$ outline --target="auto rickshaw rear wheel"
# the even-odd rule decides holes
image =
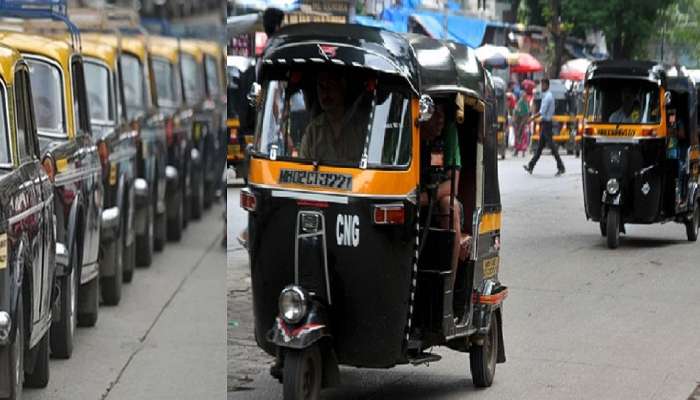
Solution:
[[[693,213],[691,219],[685,222],[687,237],[689,241],[693,242],[697,241],[700,222],[700,205],[697,200],[694,205]]]
[[[610,207],[607,212],[606,223],[606,231],[607,245],[610,249],[614,249],[619,246],[620,224],[620,212],[619,208],[615,207]]]
[[[489,330],[481,345],[472,344],[469,355],[470,361],[470,367],[473,384],[477,387],[491,387],[495,374],[497,360],[499,341],[499,335],[496,314],[491,314]]]
[[[302,350],[290,350],[285,354],[283,380],[283,396],[284,400],[319,400],[322,380],[322,359],[319,345],[315,344],[310,347]]]

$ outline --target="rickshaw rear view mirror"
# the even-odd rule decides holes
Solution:
[[[261,91],[261,87],[259,83],[256,82],[252,84],[250,89],[247,95],[247,99],[249,103],[250,106],[256,108],[257,106],[257,101]]]
[[[435,106],[433,101],[431,97],[427,95],[421,95],[419,102],[419,122],[425,122],[431,119],[433,114],[435,110]]]
[[[668,105],[671,103],[672,99],[671,92],[665,92],[664,96],[665,100],[665,104]]]

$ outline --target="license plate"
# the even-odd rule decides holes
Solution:
[[[496,276],[498,271],[499,263],[499,257],[495,257],[484,260],[483,265],[483,278],[490,278]]]

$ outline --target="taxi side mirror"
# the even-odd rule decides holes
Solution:
[[[257,101],[261,91],[261,85],[256,82],[252,84],[250,89],[247,95],[247,99],[249,104],[252,108],[257,108]]]
[[[434,102],[430,96],[426,95],[421,95],[419,102],[419,114],[418,118],[419,122],[425,122],[431,119],[434,112],[435,108]]]

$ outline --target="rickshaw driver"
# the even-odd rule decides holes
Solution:
[[[436,198],[440,214],[440,226],[447,230],[449,222],[448,217],[450,210],[451,180],[451,174],[455,173],[455,191],[458,192],[458,185],[461,166],[461,158],[456,125],[453,121],[446,124],[445,117],[445,105],[436,101],[435,110],[432,117],[427,121],[421,123],[420,128],[421,139],[428,144],[427,148],[442,135],[443,141],[444,166],[454,168],[449,170],[445,179],[439,185],[436,191]],[[454,228],[456,236],[454,254],[464,261],[468,256],[472,237],[467,234],[462,234],[464,224],[463,205],[455,198],[454,203]],[[428,193],[424,191],[420,193],[420,206],[427,206],[429,202]],[[424,170],[428,167],[422,166]],[[454,262],[455,266],[459,263]]]
[[[677,170],[675,181],[675,202],[676,206],[680,205],[682,199],[684,195],[685,179],[684,170],[685,172],[684,147],[684,142],[687,138],[684,125],[682,121],[678,116],[675,108],[670,108],[667,110],[668,128],[669,133],[666,153],[667,159],[674,163]]]
[[[615,111],[610,115],[609,120],[610,123],[634,123],[639,122],[640,115],[638,103],[635,100],[635,96],[628,90],[624,90],[622,93],[622,99],[620,108]]]
[[[300,154],[302,158],[316,160],[335,162],[343,162],[358,164],[361,158],[365,142],[365,138],[354,115],[357,110],[359,97],[347,111],[346,109],[347,81],[343,75],[329,71],[320,71],[316,86],[318,100],[322,113],[313,119],[306,128],[302,140]]]

